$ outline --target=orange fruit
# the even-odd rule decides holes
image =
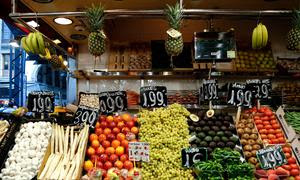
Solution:
[[[95,128],[100,128],[100,122],[96,122]]]
[[[111,144],[112,147],[117,148],[119,145],[120,147],[120,143],[121,144],[119,140],[113,140]]]
[[[103,132],[105,135],[111,134],[111,129],[109,128],[105,128]]]
[[[125,127],[125,123],[122,121],[120,122],[118,122],[117,125],[118,128],[121,129],[124,127]]]
[[[98,149],[96,148],[100,147],[100,142],[97,140],[93,140],[91,144],[91,145],[94,149]]]
[[[128,120],[129,122],[132,118],[130,114],[126,113],[125,112],[122,116],[122,119],[127,122]]]
[[[110,123],[114,121],[114,120],[113,116],[107,116],[106,121]]]
[[[115,149],[113,147],[110,147],[106,148],[105,152],[107,155],[111,155],[115,153]]]
[[[101,146],[97,148],[96,153],[99,155],[103,154],[104,152],[105,154],[105,149]]]
[[[125,154],[124,154],[120,156],[120,161],[125,162],[127,159],[128,161],[128,156]]]
[[[137,134],[138,134],[139,130],[137,127],[132,127],[131,130],[132,133]]]
[[[103,132],[102,128],[95,128],[95,134],[99,136],[99,135],[103,133]]]
[[[94,140],[98,140],[98,138],[97,134],[93,133],[89,136],[90,143],[91,142]]]
[[[96,151],[93,147],[89,147],[87,150],[87,152],[86,152],[88,156],[91,156],[95,154],[96,152]]]
[[[101,143],[103,141],[106,140],[106,135],[104,134],[100,134],[98,138]]]
[[[102,142],[102,146],[105,148],[111,147],[110,146],[110,142],[106,140]]]
[[[128,161],[125,161],[123,165],[125,169],[130,170],[133,168],[133,163],[131,161],[127,160]]]
[[[120,133],[120,129],[118,127],[114,127],[112,131],[115,135],[116,134]]]
[[[123,133],[122,133],[118,133],[120,134],[117,134],[117,141],[118,139],[121,143],[123,139],[124,141],[126,137]]]
[[[115,153],[119,156],[123,155],[124,153],[124,147],[120,146],[119,145],[116,149]]]
[[[114,165],[116,167],[119,169],[122,169],[123,165],[123,162],[118,160],[118,161],[115,162]]]
[[[93,169],[93,164],[91,160],[88,160],[84,162],[84,167],[85,171],[91,171],[89,170]]]
[[[129,147],[128,146],[128,142],[129,143],[126,139],[121,141],[121,145],[125,148]]]
[[[122,121],[121,115],[120,117],[119,115],[114,117],[114,122],[116,122],[117,123]]]

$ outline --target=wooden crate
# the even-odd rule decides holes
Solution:
[[[236,69],[233,61],[231,62],[220,62],[216,63],[216,70],[223,72],[231,72],[236,71]],[[212,68],[212,63],[193,63],[193,69],[196,70],[207,70],[211,68]]]
[[[126,50],[114,49],[112,51],[111,49],[110,56],[108,66],[108,70],[111,71],[128,71],[129,58],[128,53]]]

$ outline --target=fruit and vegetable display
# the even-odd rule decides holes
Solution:
[[[178,103],[181,104],[198,104],[198,102],[199,96],[197,91],[187,90],[182,90],[180,91],[168,91],[168,95],[167,96],[168,100],[168,104]]]
[[[45,156],[44,161],[45,164],[39,169],[38,179],[78,179],[80,176],[82,170],[82,166],[83,160],[85,154],[85,150],[87,143],[89,127],[87,124],[81,130],[77,130],[73,127],[67,126],[66,128],[57,124],[53,124],[52,128],[53,129],[49,128],[48,132],[52,132],[50,143],[50,152]]]
[[[295,133],[300,134],[300,112],[286,112],[285,115],[285,119],[289,125],[293,127],[293,129],[297,132]]]
[[[181,149],[189,147],[189,134],[188,130],[187,117],[191,114],[181,105],[177,104],[173,104],[163,108],[158,108],[152,111],[146,110],[142,110],[139,114],[139,122],[141,126],[139,136],[141,142],[148,142],[150,145],[150,163],[142,163],[142,173],[143,179],[151,180],[160,179],[193,179],[192,171],[184,169],[181,165]]]
[[[252,180],[254,177],[254,173],[255,167],[252,165],[248,163],[242,163],[240,160],[241,154],[237,151],[233,150],[229,148],[217,148],[213,151],[212,155],[212,159],[207,161],[197,162],[194,166],[194,170],[199,179],[204,180],[208,180],[213,179],[218,180],[222,180],[226,177],[231,180]]]
[[[247,161],[257,167],[259,167],[259,163],[256,157],[256,151],[263,148],[263,143],[258,134],[258,132],[255,126],[253,117],[252,116],[250,112],[248,113],[243,112],[245,113],[242,113],[241,118],[238,122],[236,122],[237,131],[240,138],[241,143],[243,147],[243,152],[245,157]]]
[[[115,172],[124,178],[131,177],[133,173],[134,169],[134,165],[132,161],[129,161],[128,152],[128,146],[129,142],[133,142],[137,141],[139,129],[137,126],[137,117],[132,115],[128,113],[124,113],[120,115],[101,116],[95,126],[95,131],[89,135],[89,144],[86,153],[87,159],[84,163],[84,168],[86,172],[94,171],[94,167],[101,169],[101,173],[104,178],[108,176],[110,171],[114,171]]]
[[[275,92],[282,95],[282,102],[284,105],[291,106],[299,106],[300,104],[300,84],[296,82],[290,82],[288,83],[281,83],[277,85],[274,89]]]
[[[127,100],[128,106],[138,105],[139,103],[139,99],[140,97],[138,93],[134,91],[128,90],[126,91],[127,95]]]
[[[255,49],[261,49],[265,47],[266,47],[266,46],[268,42],[268,32],[266,26],[261,23],[259,23],[254,29],[252,35],[252,48]]]
[[[250,111],[254,112],[254,121],[257,128],[259,132],[261,138],[264,144],[268,145],[269,144],[282,144],[286,143],[286,140],[283,132],[274,112],[269,108],[267,107],[262,107],[259,109],[254,108]]]
[[[100,108],[99,97],[99,95],[97,94],[81,93],[80,92],[79,103],[77,104],[93,108]]]
[[[235,60],[235,64],[237,71],[244,72],[252,72],[263,71],[261,72],[268,71],[274,71],[276,67],[276,62],[275,62],[271,51],[268,51],[259,50],[255,51],[238,51],[238,55],[236,59]]]
[[[299,61],[295,60],[291,60],[282,58],[279,59],[278,57],[277,64],[278,65],[280,69],[282,69],[286,72],[292,73],[296,73],[300,72],[300,65]]]
[[[45,54],[46,56],[45,45],[44,39],[41,33],[37,31],[37,32],[30,33],[26,36],[21,39],[21,45],[24,50],[28,53],[39,54],[44,56]]]
[[[191,138],[195,136],[190,143],[192,147],[206,147],[209,154],[212,153],[215,148],[222,148],[227,147],[233,149],[238,145],[240,145],[239,139],[237,135],[236,128],[234,124],[232,116],[231,116],[224,112],[219,112],[215,113],[215,115],[211,117],[207,117],[205,111],[201,111],[197,114],[199,115],[199,121],[195,121],[192,115],[188,121]]]
[[[51,134],[51,124],[48,122],[30,122],[21,125],[20,130],[16,135],[14,147],[9,151],[7,159],[5,163],[5,167],[1,170],[0,179],[19,179],[30,180],[35,177],[41,164],[48,145]]]
[[[0,123],[0,142],[1,142],[5,135],[9,127],[9,122],[5,120],[1,120]]]
[[[130,71],[147,70],[151,70],[152,66],[151,55],[151,50],[150,45],[143,43],[139,43],[135,44],[132,44],[129,53],[128,51],[129,57],[129,69]]]

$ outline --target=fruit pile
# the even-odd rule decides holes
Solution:
[[[89,147],[87,148],[87,152],[88,160],[84,164],[84,168],[87,172],[93,169],[94,166],[103,169],[103,176],[106,177],[106,172],[113,167],[120,169],[118,170],[126,169],[127,172],[133,169],[133,164],[128,158],[128,143],[137,141],[137,135],[139,131],[136,123],[137,121],[137,117],[132,117],[129,113],[125,113],[121,115],[109,116],[101,116],[96,124],[94,133],[90,134],[89,139]]]
[[[300,125],[299,121],[300,117],[300,113],[298,112],[288,112],[285,114],[287,123],[292,126],[294,130],[295,130],[297,134],[300,134]]]
[[[250,163],[257,167],[259,167],[259,165],[258,161],[256,157],[256,151],[263,148],[263,143],[261,139],[259,138],[258,133],[255,127],[253,118],[250,113],[244,113],[241,115],[241,119],[237,122],[236,128],[237,126],[237,131],[240,138],[241,143],[243,146],[243,150],[246,160]]]
[[[41,33],[39,32],[35,32],[33,33],[29,33],[29,35],[21,39],[21,45],[24,50],[28,53],[38,54],[45,55],[46,55],[45,49],[45,45],[43,37]]]
[[[253,108],[254,113],[255,111],[254,117],[254,121],[259,132],[261,138],[265,144],[284,144],[286,141],[282,130],[280,125],[277,120],[275,115],[272,111],[272,110],[267,107],[261,107],[260,109],[256,110],[256,108]]]
[[[191,119],[188,120],[190,135],[192,137],[196,136],[196,138],[192,138],[191,145],[193,147],[207,147],[209,155],[215,148],[220,147],[218,148],[228,147],[233,149],[237,145],[239,144],[239,139],[237,135],[236,129],[233,122],[233,118],[226,113],[216,113],[212,118],[208,118],[204,112],[198,112],[199,120],[196,122]]]
[[[292,158],[292,153],[291,148],[287,146],[283,146],[283,152],[284,152],[287,159],[288,163],[279,167],[278,167],[274,170],[271,169],[266,171],[266,170],[257,169],[255,174],[257,178],[260,178],[260,180],[269,180],[269,179],[273,180],[281,179],[296,180],[300,180],[299,167],[299,165],[297,165],[296,160],[293,156]]]
[[[162,179],[194,179],[192,175],[191,170],[186,170],[181,167],[181,149],[189,147],[189,142],[188,125],[186,121],[187,116],[191,114],[182,106],[178,104],[172,104],[165,108],[159,108],[152,111],[144,110],[139,113],[139,121],[141,125],[140,132],[140,141],[150,143],[150,163],[142,163],[142,173],[143,179],[151,180]]]

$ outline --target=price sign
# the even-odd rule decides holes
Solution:
[[[54,112],[54,93],[52,92],[35,91],[28,94],[28,108],[30,112],[41,113],[49,113]]]
[[[149,153],[150,147],[149,143],[145,142],[130,142],[129,145],[128,149],[129,155],[129,160],[134,161],[139,161],[150,162],[150,158]]]
[[[204,78],[203,83],[203,84],[201,88],[201,94],[203,98],[203,100],[214,100],[218,99],[218,85],[216,80],[215,79],[209,80],[205,80]]]
[[[77,110],[74,116],[74,124],[89,124],[93,129],[98,117],[98,109],[85,106],[80,105]]]
[[[202,161],[206,161],[208,156],[207,153],[207,148],[199,147],[200,148],[196,147],[198,148],[188,148],[182,149],[181,153],[182,157],[182,166],[188,168],[192,167],[196,162]]]
[[[166,94],[167,92],[167,88],[163,86],[147,86],[145,87],[141,87],[140,90],[140,105],[145,108],[159,107],[163,107],[167,106],[167,98]]]
[[[278,145],[270,147],[264,149],[258,150],[256,153],[257,158],[262,169],[271,169],[277,166],[280,166],[286,163],[287,163],[287,161],[282,149],[282,147]]]
[[[254,79],[252,80],[247,80],[246,83],[246,87],[251,90],[254,98],[257,99],[267,99],[270,95],[270,93],[272,89],[272,85],[270,79],[258,80],[260,79]]]
[[[100,101],[100,112],[106,114],[110,114],[114,112],[122,111],[126,111],[127,109],[127,96],[126,91],[112,91],[108,92],[104,92],[100,93],[99,97]]]
[[[236,83],[232,83],[234,84],[230,84],[228,93],[227,100],[228,104],[230,104],[236,106],[242,106],[251,108],[252,106],[252,92],[250,89],[246,89],[246,87],[244,84]]]

